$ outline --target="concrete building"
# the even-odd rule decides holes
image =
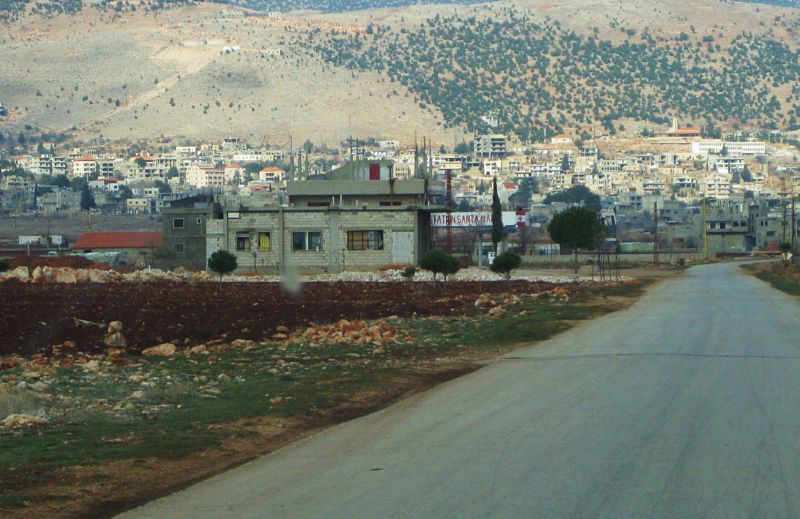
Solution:
[[[154,199],[142,197],[137,198],[131,197],[126,200],[126,212],[133,214],[144,214],[153,212],[154,206]]]
[[[221,190],[224,186],[225,180],[225,174],[223,169],[217,168],[210,166],[193,165],[187,168],[186,177],[186,183],[194,187],[201,188],[208,188]]]
[[[508,152],[507,146],[508,144],[508,140],[506,136],[501,134],[488,134],[476,136],[474,143],[475,155],[478,157],[504,157]]]
[[[175,255],[176,263],[190,269],[201,270],[206,268],[207,262],[207,226],[209,221],[214,219],[218,221],[223,219],[222,206],[214,201],[213,197],[209,195],[198,195],[166,202],[162,210],[162,228],[165,249]]]
[[[73,160],[72,165],[72,173],[71,178],[87,178],[91,175],[97,173],[97,161],[91,156],[83,156]]]
[[[299,207],[265,206],[261,207],[242,207],[237,210],[226,210],[222,219],[208,219],[207,245],[206,256],[210,256],[215,250],[225,249],[236,255],[240,270],[263,272],[284,271],[287,267],[306,271],[371,270],[383,265],[403,263],[416,264],[421,256],[431,245],[430,214],[434,207],[372,207],[368,209],[357,207]]]
[[[224,203],[222,218],[208,219],[206,258],[216,250],[224,249],[234,253],[241,269],[251,271],[283,271],[287,268],[296,268],[303,271],[367,270],[390,264],[416,264],[432,243],[431,212],[443,210],[440,206],[428,205],[426,181],[419,179],[400,180],[393,178],[393,164],[389,161],[360,160],[349,164],[325,174],[322,180],[295,181],[286,186],[286,205],[278,205],[268,199],[259,202],[258,197],[240,197],[237,203]]]
[[[766,155],[767,151],[766,142],[731,142],[720,140],[703,140],[692,143],[692,152],[694,155],[715,154],[720,154],[724,147],[730,155]]]

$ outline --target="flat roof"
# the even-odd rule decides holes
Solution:
[[[292,182],[287,185],[286,191],[289,196],[324,196],[355,195],[375,195],[379,196],[400,195],[425,195],[425,181],[421,179],[406,179],[404,180],[324,180]]]

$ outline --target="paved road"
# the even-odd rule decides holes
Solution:
[[[126,517],[349,518],[677,518],[800,518],[800,303],[744,274],[734,264],[693,267],[685,276],[659,285],[630,309],[582,325],[551,340],[497,361],[485,368],[374,414],[342,425],[134,511]]]

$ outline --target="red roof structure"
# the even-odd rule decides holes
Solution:
[[[164,243],[162,231],[154,231],[152,232],[94,232],[84,233],[73,245],[73,249],[127,249],[158,248],[162,247]]]

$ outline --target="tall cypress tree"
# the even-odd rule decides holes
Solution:
[[[89,188],[88,184],[84,183],[81,193],[80,204],[81,210],[87,211],[91,209],[96,207],[95,199]]]
[[[495,252],[497,253],[498,249],[498,244],[503,241],[503,234],[502,209],[497,188],[497,180],[494,176],[493,181],[492,215],[492,240]]]

